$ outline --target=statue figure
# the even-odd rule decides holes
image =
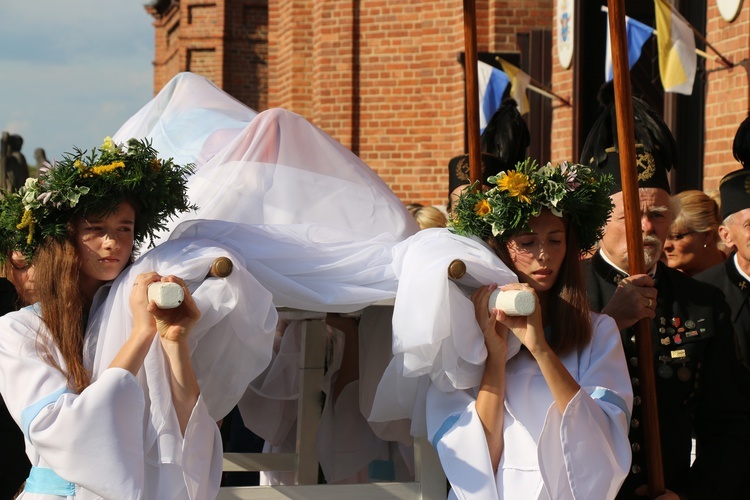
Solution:
[[[40,170],[44,165],[44,164],[48,162],[44,148],[36,148],[34,151],[35,166],[33,167],[34,173],[31,172],[32,168],[30,168],[30,175],[36,176]]]
[[[29,175],[28,165],[24,156],[20,151],[24,141],[20,135],[2,132],[2,168],[0,168],[0,173],[3,174],[0,180],[0,187],[9,191],[15,191],[22,187]]]

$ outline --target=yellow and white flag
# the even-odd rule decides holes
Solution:
[[[691,96],[697,66],[694,34],[690,26],[670,5],[666,0],[655,0],[655,11],[660,74],[663,86],[666,92],[675,92]]]
[[[526,90],[530,83],[531,77],[519,68],[504,60],[498,57],[499,62],[500,62],[504,72],[506,73],[510,80],[511,86],[510,96],[518,103],[519,113],[522,115],[529,112],[530,108],[527,96],[526,95]]]

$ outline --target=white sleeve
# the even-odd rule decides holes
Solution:
[[[479,499],[495,499],[499,498],[496,480],[493,470],[483,426],[475,407],[476,398],[462,390],[445,393],[431,384],[427,392],[427,437],[438,453],[442,467],[452,487],[452,497],[464,500]]]
[[[554,497],[579,499],[598,498],[614,498],[628,472],[631,456],[628,434],[632,404],[632,390],[619,333],[613,320],[608,316],[592,315],[593,338],[590,346],[579,355],[579,374],[572,373],[579,382],[581,389],[570,402],[562,415],[554,406],[549,409],[539,443],[539,465],[547,490],[551,492],[559,492]]]
[[[182,455],[182,463],[183,475],[189,498],[195,500],[213,498],[217,496],[222,474],[223,460],[222,441],[218,426],[210,416],[202,396],[200,396],[191,414],[184,436]],[[213,451],[210,455],[206,453],[207,449]]]
[[[144,485],[143,425],[145,402],[143,392],[136,378],[126,370],[115,368],[105,370],[97,380],[79,394],[71,393],[66,385],[66,376],[43,360],[36,344],[37,332],[44,327],[42,322],[32,310],[28,308],[0,318],[0,389],[12,416],[21,427],[27,440],[40,457],[31,465],[52,468],[58,476],[106,498],[140,498]],[[59,363],[63,362],[54,348],[51,355]]]

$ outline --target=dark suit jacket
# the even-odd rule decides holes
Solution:
[[[657,292],[656,318],[650,322],[663,463],[666,488],[694,499],[738,498],[750,469],[750,400],[737,381],[739,366],[735,353],[735,341],[729,317],[729,309],[720,292],[710,285],[695,280],[659,262],[655,276]],[[638,364],[634,328],[620,332],[634,388],[634,401],[630,437],[633,456],[631,470],[617,498],[636,498],[633,492],[636,487],[647,482],[639,388]],[[625,277],[597,254],[585,264],[588,296],[593,310],[600,312],[612,297],[620,280]],[[691,439],[694,435],[698,442],[698,458],[690,467]]]
[[[721,290],[731,310],[731,320],[737,343],[738,356],[746,372],[746,378],[750,379],[750,329],[750,283],[738,271],[734,262],[734,253],[727,261],[711,268],[696,276],[697,280],[714,285]]]

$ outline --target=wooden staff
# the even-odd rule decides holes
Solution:
[[[476,25],[476,11],[475,0],[463,0],[464,12],[465,64],[467,111],[468,145],[470,182],[473,184],[482,177],[480,146],[479,121],[478,84]]]
[[[629,259],[629,271],[631,275],[644,273],[645,263],[643,255],[640,206],[636,172],[633,110],[625,26],[624,0],[610,0],[609,5],[610,37],[611,39],[619,155],[628,252],[633,257]],[[636,323],[636,340],[638,356],[638,365],[643,418],[644,441],[647,467],[647,477],[650,497],[654,498],[665,492],[653,363],[652,342],[649,319],[645,318]]]

